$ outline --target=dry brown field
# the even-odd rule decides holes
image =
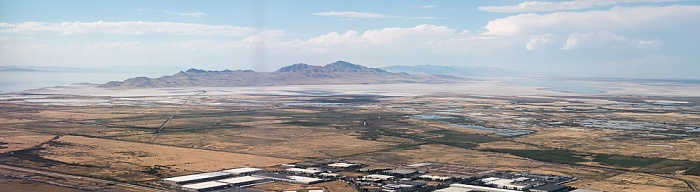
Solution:
[[[700,118],[698,104],[690,98],[687,106],[659,106],[643,100],[670,100],[679,98],[645,98],[541,96],[534,97],[504,96],[438,95],[393,97],[371,96],[309,96],[241,95],[226,95],[170,96],[164,97],[79,97],[83,99],[106,100],[99,103],[35,103],[20,99],[0,101],[0,163],[136,184],[144,186],[160,187],[158,180],[166,177],[241,167],[268,167],[285,163],[333,159],[339,159],[365,163],[372,167],[400,168],[412,163],[433,162],[474,168],[474,174],[491,171],[520,171],[578,177],[570,186],[608,191],[689,191],[700,184],[700,177],[690,173],[692,167],[700,165],[700,140],[697,134],[683,131],[683,127],[696,125]],[[322,188],[327,191],[353,191],[345,182],[335,181],[308,186],[276,182],[252,187],[259,190],[301,190]],[[620,129],[612,127],[585,127],[583,123],[591,120],[610,122],[640,122],[641,129]],[[598,154],[624,156],[629,161],[652,159],[651,163],[643,162],[629,166],[613,161],[606,163],[595,158]],[[11,179],[0,179],[12,188],[49,187],[44,184],[21,183]],[[551,156],[560,159],[552,161],[526,156],[531,151],[561,152]],[[504,129],[531,130],[529,134],[511,137],[500,135]],[[458,125],[478,125],[487,129],[470,129]],[[668,126],[663,129],[648,129],[644,126]],[[420,118],[413,116],[422,114],[435,117]],[[58,99],[71,98],[65,96],[46,96]]]

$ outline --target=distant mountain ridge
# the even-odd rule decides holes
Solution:
[[[450,66],[424,65],[418,65],[410,66],[402,65],[393,66],[383,67],[382,69],[392,72],[420,73],[431,74],[449,75],[463,77],[513,77],[522,75],[519,71],[503,69],[498,68],[486,67],[472,67]]]
[[[257,72],[250,70],[234,70],[212,71],[197,69],[190,69],[186,71],[181,71],[173,75],[156,78],[138,77],[125,80],[120,82],[115,80],[99,86],[107,88],[139,88],[162,87],[215,87],[248,86],[287,85],[307,85],[338,84],[378,84],[401,83],[447,83],[462,79],[454,76],[421,74],[393,73],[380,69],[367,67],[343,61],[338,61],[322,66],[317,66],[301,63],[283,67],[274,72]]]
[[[336,61],[338,62],[331,63],[324,66],[316,66],[303,63],[296,64],[280,68],[275,72],[345,72],[360,73],[364,72],[375,73],[389,73],[386,71],[381,69],[375,68],[371,68],[343,61]]]

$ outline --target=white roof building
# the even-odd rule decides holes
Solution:
[[[207,191],[211,190],[222,189],[230,187],[230,185],[226,183],[223,183],[215,181],[209,181],[207,182],[197,183],[185,185],[184,184],[181,188],[184,190],[189,191],[193,191],[197,192],[202,191]]]
[[[253,177],[257,177],[280,181],[295,183],[308,185],[318,183],[326,181],[325,180],[317,178],[298,176],[290,175],[286,174],[272,173],[258,173],[260,174],[253,175]]]
[[[245,175],[254,173],[262,171],[262,169],[257,168],[253,168],[248,167],[244,168],[238,168],[234,169],[224,170],[221,172],[226,172],[230,173],[234,175]]]
[[[345,163],[339,162],[341,163],[335,163],[329,164],[326,166],[332,167],[343,168],[347,168],[355,166],[360,166],[360,164]]]
[[[449,177],[434,176],[432,175],[422,175],[418,177],[424,179],[437,180],[448,180],[451,178]]]
[[[180,185],[194,183],[209,181],[210,181],[227,178],[232,176],[232,174],[231,173],[223,172],[206,172],[208,173],[203,173],[190,175],[168,178],[163,179],[163,182],[167,184],[176,185]]]
[[[421,167],[425,166],[432,165],[432,163],[417,163],[408,165],[406,166],[410,167]]]
[[[394,176],[384,175],[374,174],[370,174],[372,175],[363,176],[366,178],[373,179],[388,180],[394,178]]]
[[[248,176],[242,176],[244,177],[227,178],[229,179],[218,180],[218,182],[226,183],[237,186],[246,185],[258,182],[265,180],[264,178]]]
[[[317,174],[323,172],[319,170],[309,169],[293,168],[288,168],[290,169],[286,169],[286,171],[298,173]]]
[[[309,184],[318,183],[324,181],[323,179],[307,177],[297,176],[288,176],[287,178],[291,179],[298,182],[295,183],[307,184]]]
[[[339,174],[329,173],[320,173],[319,176],[324,177],[337,177],[341,176]]]
[[[498,188],[501,188],[510,189],[522,191],[526,189],[528,189],[532,187],[532,185],[521,184],[515,183],[517,181],[513,179],[507,179],[491,177],[489,178],[482,179],[485,183],[490,185],[494,185]]]

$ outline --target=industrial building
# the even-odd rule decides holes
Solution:
[[[263,178],[250,176],[242,176],[244,177],[227,178],[229,179],[218,180],[218,182],[225,183],[226,183],[233,186],[242,186],[249,185],[257,183],[263,182],[267,179]]]
[[[403,177],[408,177],[418,172],[417,170],[403,169],[391,169],[393,170],[388,170],[384,171],[385,174],[398,176]]]
[[[389,180],[395,178],[392,176],[384,175],[374,174],[370,174],[372,175],[368,175],[364,176],[364,179],[367,180]]]
[[[183,185],[181,188],[182,190],[189,191],[197,192],[210,191],[228,188],[231,186],[229,184],[215,181],[209,181],[205,182],[198,183]]]
[[[222,179],[224,179],[232,176],[232,174],[227,172],[206,172],[208,173],[204,173],[189,175],[182,176],[163,179],[162,182],[167,185],[175,186],[196,183],[211,181]]]
[[[317,178],[298,176],[291,175],[279,173],[259,173],[252,176],[278,181],[280,181],[308,185],[318,183],[326,181],[325,180]]]
[[[315,169],[310,169],[292,168],[288,168],[290,169],[286,169],[286,171],[299,174],[317,174],[322,172],[322,171]]]
[[[325,178],[336,178],[341,176],[339,174],[329,173],[320,173],[319,176]]]
[[[247,167],[245,168],[238,168],[234,169],[224,170],[221,172],[226,172],[230,173],[234,175],[249,175],[263,171],[264,170],[257,168],[253,168]]]
[[[405,181],[401,181],[396,183],[391,183],[383,186],[383,188],[389,189],[392,190],[398,190],[400,189],[405,190],[417,188],[421,187],[425,187],[427,184],[423,182],[415,182]]]
[[[419,178],[423,179],[439,181],[445,181],[451,179],[451,177],[445,177],[429,175],[423,175],[419,176]]]
[[[360,164],[344,163],[340,162],[338,163],[334,163],[326,165],[329,167],[344,168],[359,168],[363,166]]]
[[[529,189],[533,187],[531,184],[521,183],[519,183],[526,180],[529,179],[524,177],[522,178],[510,179],[506,179],[493,177],[489,177],[489,178],[482,179],[483,182],[488,185],[492,185],[496,187],[496,188],[507,189],[522,191]]]
[[[488,187],[471,185],[459,184],[451,184],[450,187],[442,189],[437,190],[434,192],[473,192],[477,191],[482,192],[521,192],[523,191],[519,191],[507,189],[503,189]]]

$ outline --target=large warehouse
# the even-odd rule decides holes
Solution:
[[[221,189],[229,188],[231,186],[227,183],[225,183],[214,181],[210,181],[206,182],[198,183],[183,185],[181,188],[186,191],[190,191],[199,192],[216,190]]]
[[[250,176],[242,176],[244,177],[227,178],[229,179],[218,180],[218,182],[227,183],[234,186],[243,186],[257,183],[265,181],[267,179],[263,178]]]
[[[286,174],[276,173],[262,173],[254,175],[254,177],[258,177],[265,178],[277,181],[289,182],[291,183],[304,184],[306,185],[318,183],[325,181],[323,179],[308,177],[290,175]]]
[[[255,168],[245,167],[247,168],[240,168],[224,170],[221,172],[226,172],[230,173],[234,175],[249,175],[255,173],[263,171],[261,170],[263,169]]]
[[[182,185],[201,182],[212,181],[222,179],[224,179],[232,176],[232,174],[231,173],[223,172],[206,172],[208,173],[203,173],[183,176],[168,178],[162,180],[164,184],[175,186],[178,185]]]

